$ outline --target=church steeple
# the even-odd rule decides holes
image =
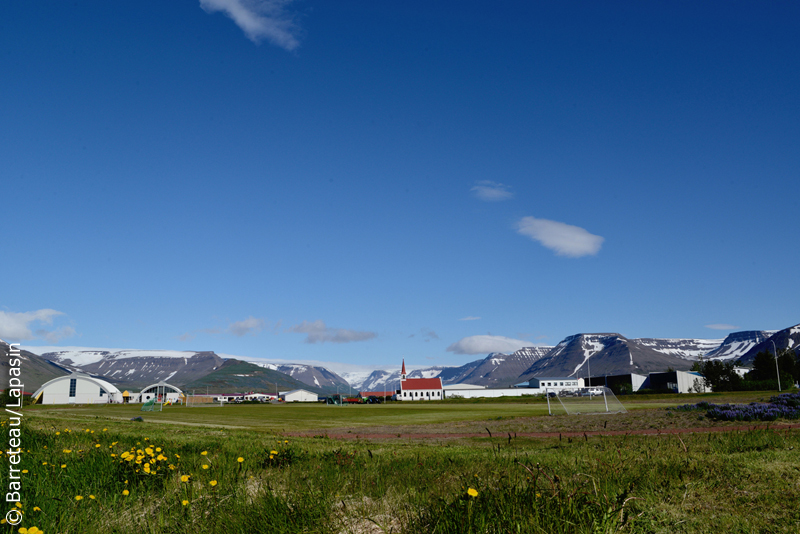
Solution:
[[[401,379],[404,380],[406,379],[406,372],[404,360],[403,358],[402,364],[401,375]]]

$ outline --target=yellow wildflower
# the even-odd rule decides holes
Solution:
[[[37,506],[33,508],[34,513],[35,512],[38,511],[42,511],[40,510],[42,509]]]
[[[79,495],[74,498],[76,499],[74,500],[79,501],[83,499],[83,497]]]
[[[187,475],[182,475],[181,477],[181,481],[184,482],[188,482],[189,478],[189,476]]]
[[[244,459],[243,457],[239,457],[238,459],[237,457],[237,461],[240,463],[241,463],[245,460]]]
[[[478,495],[478,491],[470,487],[467,492],[469,496],[473,497],[477,497]]]
[[[203,451],[202,450],[201,455],[205,456],[209,453],[207,451]]]
[[[277,455],[279,451],[273,450],[269,452],[271,453],[269,454],[273,455]]]
[[[187,506],[189,503],[189,501],[187,500],[183,500],[182,503],[183,506]]]
[[[89,495],[89,498],[93,500],[95,499],[95,496],[93,495]]]
[[[66,464],[62,464],[61,467],[63,469],[67,467],[67,466]]]
[[[124,496],[128,496],[129,494],[129,490],[125,489],[124,491],[123,489],[122,495]]]
[[[217,485],[217,481],[215,480],[213,480],[208,483],[213,487]]]

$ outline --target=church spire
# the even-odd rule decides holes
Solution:
[[[404,360],[403,358],[402,364],[401,375],[401,379],[406,379],[406,372]]]

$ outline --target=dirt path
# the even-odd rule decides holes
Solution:
[[[517,437],[540,438],[571,438],[630,435],[667,435],[697,433],[734,432],[738,431],[765,430],[770,429],[778,432],[788,430],[800,429],[800,423],[777,423],[767,424],[756,424],[732,426],[698,427],[651,429],[640,429],[597,431],[533,432],[495,432],[490,436],[488,432],[478,433],[458,433],[454,432],[436,433],[399,433],[337,432],[286,432],[282,434],[288,437],[323,437],[331,439],[352,440],[388,440],[392,439],[413,440],[452,439],[491,437],[505,439],[510,436]]]

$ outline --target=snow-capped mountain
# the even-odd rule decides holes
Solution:
[[[79,371],[99,376],[116,383],[135,388],[145,387],[160,381],[170,382],[176,385],[184,384],[208,374],[222,365],[224,360],[213,352],[207,351],[201,352],[187,351],[153,350],[67,350],[45,353],[40,356],[71,371]]]
[[[768,339],[777,332],[773,331],[744,331],[732,333],[727,336],[719,346],[702,356],[706,359],[735,360],[740,358],[749,352],[752,348]]]
[[[690,360],[696,360],[707,355],[711,351],[717,350],[723,343],[724,339],[669,339],[647,338],[631,339],[631,341],[641,346],[649,348],[662,353]]]
[[[756,355],[760,352],[767,352],[772,353],[776,350],[779,352],[785,349],[789,349],[794,351],[796,355],[800,353],[800,325],[797,325],[778,331],[773,334],[766,339],[752,346],[740,359],[745,364],[751,364]]]
[[[517,378],[538,360],[547,355],[554,348],[549,346],[536,346],[523,348],[511,354],[495,353],[489,354],[485,359],[472,362],[455,370],[461,372],[443,372],[439,375],[445,384],[452,384],[461,383],[487,386],[492,387],[505,387],[518,382]]]
[[[583,377],[588,376],[591,368],[591,376],[630,373],[646,374],[652,371],[659,371],[671,368],[678,370],[688,370],[692,364],[689,360],[670,354],[658,351],[629,339],[617,333],[599,333],[595,334],[579,334],[567,337],[555,347],[545,356],[539,359],[519,376],[521,382],[534,376]]]
[[[286,374],[299,381],[314,387],[334,389],[338,386],[350,386],[344,378],[324,367],[300,364],[280,364],[266,363],[258,361],[251,361],[250,363]]]

